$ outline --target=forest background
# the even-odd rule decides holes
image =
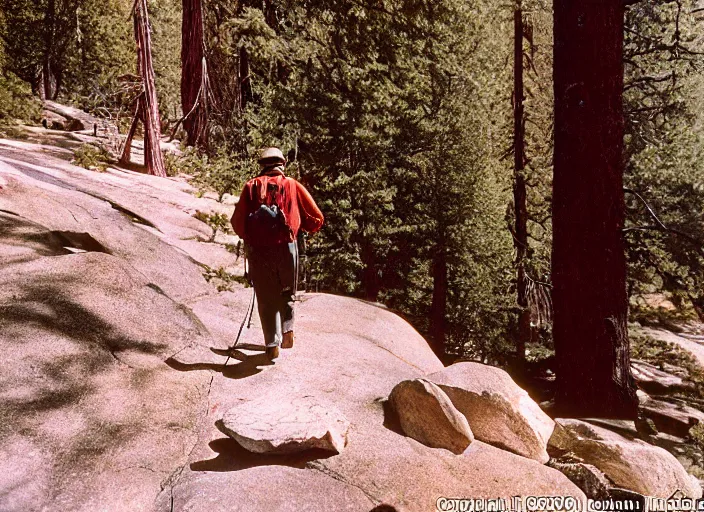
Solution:
[[[308,289],[348,294],[381,302],[405,314],[432,342],[439,353],[506,364],[525,343],[529,359],[552,350],[550,307],[551,204],[553,128],[551,4],[530,0],[513,4],[492,0],[280,0],[246,1],[204,0],[202,48],[208,81],[199,74],[195,89],[208,113],[208,127],[181,158],[168,158],[168,169],[191,173],[202,188],[237,195],[244,181],[255,174],[254,158],[262,146],[280,146],[290,157],[289,171],[312,191],[327,219],[323,231],[309,240],[305,280]],[[662,292],[685,314],[704,316],[704,254],[697,240],[704,240],[704,151],[703,8],[690,0],[673,1],[646,0],[627,6],[625,38],[625,176],[627,207],[626,240],[631,321],[644,320],[647,297]],[[6,132],[15,120],[39,121],[39,97],[54,98],[115,121],[126,132],[142,85],[137,75],[131,0],[0,0],[0,121]],[[156,83],[163,132],[187,140],[182,128],[182,11],[199,4],[192,0],[156,0],[148,2]],[[524,71],[520,90],[515,81],[518,66]]]

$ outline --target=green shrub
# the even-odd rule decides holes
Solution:
[[[10,72],[0,74],[0,125],[11,125],[18,121],[22,123],[39,123],[41,119],[41,103],[38,98],[33,96],[29,85]]]
[[[203,273],[205,280],[215,285],[219,291],[232,291],[232,284],[237,283],[247,287],[249,287],[249,283],[246,278],[228,272],[224,267],[220,267],[217,269],[205,266],[205,270]]]
[[[213,155],[204,154],[193,148],[189,148],[180,155],[168,154],[165,160],[167,175],[174,176],[181,174],[190,175],[193,179],[192,183],[198,188],[201,196],[204,192],[214,190],[220,199],[227,193],[238,195],[245,181],[250,177],[256,174],[256,168],[251,160],[235,157],[220,149]]]
[[[215,232],[219,230],[223,232],[232,232],[230,221],[226,214],[218,213],[210,213],[199,211],[195,211],[194,218],[209,225],[213,230]]]
[[[696,445],[700,448],[704,449],[704,424],[699,423],[694,426],[689,430],[689,434],[692,439]]]
[[[204,165],[203,160],[204,157],[194,148],[187,148],[181,155],[171,152],[166,152],[164,155],[164,160],[167,176],[176,176],[180,174],[184,174],[194,176],[198,173],[200,168]]]
[[[105,172],[111,161],[111,155],[104,148],[95,146],[91,144],[85,144],[75,150],[72,163],[90,170],[97,170],[101,172]]]

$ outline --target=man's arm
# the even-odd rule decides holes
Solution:
[[[318,207],[310,194],[303,185],[296,181],[297,191],[301,221],[301,226],[303,230],[312,233],[316,232],[322,227],[324,220],[324,216]]]

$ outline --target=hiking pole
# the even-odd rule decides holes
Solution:
[[[250,328],[251,322],[254,306],[255,296],[256,294],[254,289],[252,286],[252,294],[249,306],[239,328],[238,333],[236,337],[235,342],[231,348],[228,348],[228,356],[224,365],[225,366],[227,365],[232,356],[232,352],[237,346],[239,342],[245,323],[247,323],[247,328]]]
[[[256,292],[253,286],[252,287],[252,297],[250,305],[249,315],[249,319],[247,323],[247,329],[251,328],[253,311],[254,307],[254,303],[256,294]]]
[[[249,278],[248,266],[248,262],[245,255],[245,262],[244,260],[245,268],[245,277],[248,282],[252,288],[252,296],[250,304],[250,308],[248,313],[249,319],[247,323],[247,329],[251,328],[255,297],[256,295],[256,291],[254,287],[253,283]]]
[[[232,356],[232,351],[237,347],[245,324],[246,322],[248,330],[251,326],[253,312],[256,292],[252,283],[250,282],[252,289],[252,294],[248,308],[242,321],[239,328],[238,333],[236,337],[235,342],[232,347],[228,348],[228,356],[223,366],[227,366],[227,365]],[[245,255],[244,263],[245,271],[244,276],[249,282],[248,275],[247,260]]]

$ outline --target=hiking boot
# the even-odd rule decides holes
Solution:
[[[279,357],[279,347],[277,346],[272,346],[270,347],[266,347],[266,353],[267,357],[271,360],[273,360]]]
[[[294,331],[290,331],[283,334],[283,340],[281,346],[281,348],[286,349],[292,348],[294,344]]]

